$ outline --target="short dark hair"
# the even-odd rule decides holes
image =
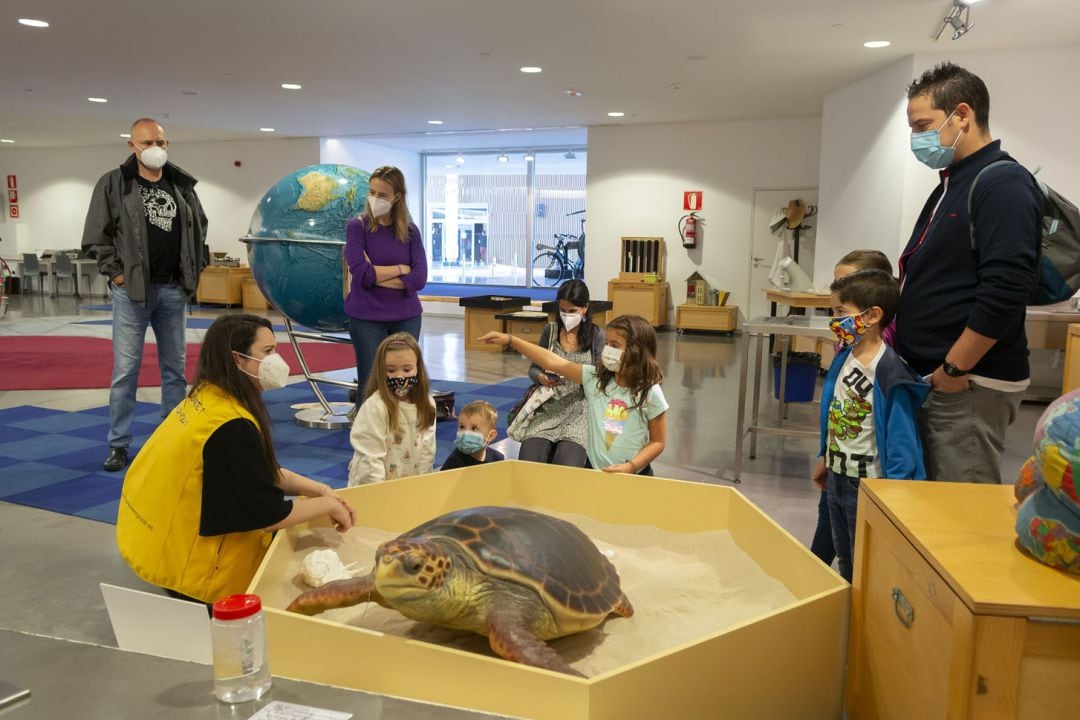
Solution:
[[[930,97],[932,108],[950,113],[961,103],[965,103],[973,109],[975,123],[983,130],[989,130],[990,97],[986,85],[979,77],[962,67],[949,62],[944,62],[924,72],[907,87],[907,98],[910,100],[925,93]]]
[[[899,300],[899,285],[891,274],[879,269],[868,269],[854,272],[837,279],[830,285],[830,290],[838,295],[840,301],[844,303],[850,302],[863,310],[876,306],[882,310],[883,316],[881,322],[883,328],[893,320]]]
[[[845,255],[836,265],[847,265],[855,268],[856,270],[877,269],[885,271],[891,275],[893,269],[891,263],[886,255],[878,250],[867,249],[863,250],[854,250]]]

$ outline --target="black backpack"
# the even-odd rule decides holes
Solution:
[[[1037,168],[1032,175],[1044,198],[1041,238],[1037,258],[1037,282],[1030,305],[1045,305],[1065,301],[1080,289],[1080,212],[1074,204],[1035,177],[1041,168]],[[1011,160],[1000,160],[986,166],[978,173],[969,190],[967,205],[968,214],[971,219],[972,200],[979,177],[992,168],[1015,162]],[[972,252],[976,249],[974,222],[972,218],[970,232]]]

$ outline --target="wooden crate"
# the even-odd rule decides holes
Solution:
[[[281,608],[295,593],[297,580],[289,570],[295,554],[312,549],[311,529],[307,523],[278,531],[249,590],[263,598],[271,666],[275,675],[448,705],[541,720],[622,720],[626,718],[679,718],[685,720],[725,718],[797,718],[801,720],[834,720],[840,716],[849,586],[734,488],[507,460],[500,462],[340,490],[356,510],[358,525],[400,532],[451,509],[482,505],[515,505],[584,514],[604,522],[684,532],[725,529],[754,562],[788,588],[795,598],[791,604],[721,631],[708,632],[678,647],[590,678],[579,678],[353,625],[286,612]],[[321,519],[310,526],[328,527]]]
[[[609,319],[628,314],[640,315],[655,327],[669,325],[669,312],[668,308],[669,286],[668,282],[652,283],[645,283],[633,281],[613,280],[608,282],[608,298],[613,304]]]
[[[676,319],[675,326],[677,330],[699,330],[732,333],[738,326],[738,306],[711,306],[692,304],[683,304],[676,307]]]
[[[243,304],[243,297],[242,288],[244,280],[251,277],[251,269],[245,266],[237,267],[211,266],[205,268],[202,272],[197,289],[197,301],[201,304],[205,303],[222,304],[228,306]]]
[[[242,286],[242,304],[245,309],[251,309],[264,310],[269,309],[269,303],[261,291],[256,281],[251,277],[243,279]]]
[[[664,281],[666,264],[666,251],[663,237],[622,237],[621,242],[619,279],[624,281],[653,282]]]
[[[1077,580],[1023,555],[1015,546],[1013,488],[1009,486],[865,479],[860,485],[846,698],[848,716],[853,720],[946,718],[979,720],[1077,717],[1080,693],[1080,585]]]

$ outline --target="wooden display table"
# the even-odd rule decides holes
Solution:
[[[764,288],[762,289],[771,305],[770,315],[775,317],[777,313],[777,305],[785,305],[793,309],[794,314],[804,314],[806,308],[831,308],[831,295],[814,293],[798,292],[773,288]]]
[[[886,480],[863,480],[859,497],[851,625],[845,705],[851,720],[886,718],[968,718],[973,719],[1075,717],[1080,704],[1080,580],[1039,563],[1015,548],[1013,487],[1009,486]]]
[[[477,338],[488,332],[506,332],[505,321],[496,317],[497,315],[515,311],[531,304],[531,298],[522,296],[501,296],[485,295],[459,298],[458,304],[465,308],[465,347],[469,349],[496,352],[500,352],[505,349],[500,345],[477,342]]]
[[[196,294],[197,300],[200,304],[211,303],[224,305],[228,307],[235,305],[241,305],[243,301],[243,281],[251,277],[251,271],[249,267],[208,266],[202,272]]]
[[[685,330],[697,330],[721,332],[731,335],[738,325],[738,306],[711,306],[692,304],[681,304],[676,309],[676,316],[675,327],[680,335]]]
[[[650,283],[633,281],[610,280],[608,284],[608,299],[612,304],[610,318],[631,314],[642,316],[655,327],[665,326],[669,324],[669,282]]]

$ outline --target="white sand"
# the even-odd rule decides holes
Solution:
[[[727,530],[680,534],[647,526],[610,525],[585,516],[532,508],[574,522],[607,553],[620,573],[623,589],[636,609],[634,617],[627,619],[612,615],[600,628],[549,642],[551,646],[587,677],[601,674],[699,639],[793,603],[796,598],[779,581],[768,575],[735,543]],[[319,617],[337,622],[491,655],[486,638],[474,634],[411,621],[399,614],[370,602],[358,606],[329,611]],[[356,527],[343,537],[329,528],[313,529],[300,540],[289,571],[293,580],[282,587],[278,596],[263,599],[270,607],[284,607],[300,592],[309,588],[299,581],[300,563],[310,550],[333,547],[346,565],[356,562],[356,569],[370,570],[377,546],[396,535],[382,531]]]

